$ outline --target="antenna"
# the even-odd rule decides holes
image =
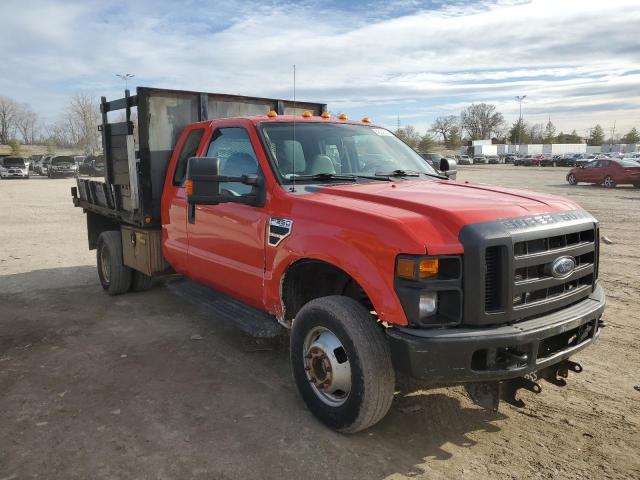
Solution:
[[[295,186],[296,168],[295,170],[296,150],[296,126],[295,122],[296,116],[296,66],[297,65],[293,64],[293,110],[294,114],[293,119],[293,131],[292,154],[292,162],[293,166],[292,173],[292,186],[290,190],[292,192],[296,192]]]

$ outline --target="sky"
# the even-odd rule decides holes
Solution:
[[[537,0],[429,1],[409,0],[363,1],[268,0],[256,1],[92,0],[0,0],[0,94],[31,105],[46,123],[58,119],[74,91],[112,98],[121,97],[125,86],[115,73],[134,73],[132,85],[284,98],[293,97],[293,64],[296,68],[296,99],[328,103],[331,113],[345,112],[353,119],[368,115],[374,122],[394,129],[398,122],[425,131],[438,115],[459,115],[462,108],[478,102],[493,103],[510,124],[520,115],[515,95],[527,95],[522,106],[525,122],[546,123],[549,117],[559,130],[585,132],[599,122],[609,134],[615,122],[616,133],[625,133],[634,126],[640,129],[640,0]]]

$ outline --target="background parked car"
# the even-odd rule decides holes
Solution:
[[[558,166],[571,167],[575,166],[576,164],[574,155],[563,155],[557,160],[557,164]]]
[[[78,170],[73,157],[69,156],[56,156],[51,159],[50,165],[48,166],[47,175],[50,178],[70,176],[75,176]]]
[[[504,163],[507,164],[513,164],[514,162],[518,157],[518,155],[514,154],[507,154],[505,155],[504,156]]]
[[[0,158],[0,178],[4,179],[13,178],[21,178],[28,179],[29,175],[28,166],[23,157],[11,156]]]
[[[39,166],[38,173],[41,175],[46,175],[48,174],[48,170],[51,160],[53,156],[49,155],[47,155],[39,162]]]
[[[584,166],[573,168],[566,177],[569,184],[574,185],[580,182],[596,184],[600,184],[608,188],[612,188],[620,184],[631,184],[636,187],[640,187],[640,164],[634,161],[606,159],[608,160],[593,160]]]
[[[555,167],[557,164],[560,157],[559,155],[553,156],[547,155],[543,155],[541,159],[540,160],[540,166],[546,167],[549,166]]]
[[[477,156],[476,155],[473,159],[473,163],[476,164],[487,164],[488,162],[487,158],[485,156],[481,155]]]
[[[88,156],[80,163],[78,172],[80,175],[97,176],[104,176],[104,155],[95,156],[91,155]]]
[[[500,162],[500,160],[498,156],[496,155],[490,155],[486,157],[487,161],[487,163],[492,164],[499,164]]]
[[[461,165],[469,165],[473,164],[473,159],[467,155],[460,155],[458,158],[458,163]]]
[[[525,155],[527,156],[519,157],[515,158],[513,162],[514,166],[531,166],[532,164],[532,156],[530,155]]]

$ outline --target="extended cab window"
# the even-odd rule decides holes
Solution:
[[[174,175],[173,184],[176,186],[182,186],[186,174],[187,162],[189,158],[195,156],[205,129],[194,129],[188,134],[178,158]]]
[[[215,131],[207,153],[207,157],[214,157],[219,159],[219,175],[237,177],[243,175],[259,174],[259,168],[255,153],[251,144],[247,131],[243,128],[229,127],[231,128],[222,128]],[[251,194],[254,187],[234,182],[220,183],[220,189],[232,195],[239,196]]]

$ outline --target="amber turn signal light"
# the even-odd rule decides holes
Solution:
[[[411,280],[422,280],[432,278],[437,276],[439,272],[439,259],[422,259],[400,258],[397,262],[396,275],[400,278]]]
[[[187,196],[191,196],[193,193],[193,184],[192,180],[187,180],[185,183],[185,191]]]
[[[412,259],[400,258],[397,262],[397,276],[401,278],[410,279],[415,279],[415,266],[416,262]]]
[[[436,277],[439,271],[439,259],[425,259],[420,261],[419,268],[419,275],[420,279],[424,279]]]

